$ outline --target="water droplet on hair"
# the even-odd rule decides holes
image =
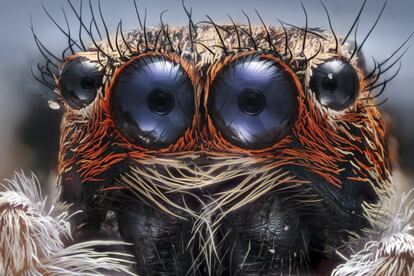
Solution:
[[[48,102],[49,109],[50,108],[54,110],[59,110],[60,108],[60,104],[57,102],[50,100]]]

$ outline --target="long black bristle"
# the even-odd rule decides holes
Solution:
[[[213,51],[207,46],[201,42],[195,42],[200,45],[206,49],[208,51],[214,56],[215,55],[214,51]]]
[[[146,23],[147,11],[145,7],[144,14],[144,22],[142,22],[141,18],[137,5],[136,0],[133,0],[134,7],[135,11],[138,21],[141,31],[143,31],[144,40],[145,46],[145,50],[148,50],[148,43],[146,29]],[[137,44],[137,51],[139,51],[138,46]]]
[[[68,27],[68,32],[65,31],[57,22],[50,14],[43,4],[43,2],[41,5],[43,10],[47,16],[53,23],[61,32],[63,34],[67,37],[69,46],[71,51],[73,55],[75,52],[71,45],[73,45],[73,43],[79,47],[80,48],[77,44],[72,38],[70,34],[70,30]]]
[[[308,61],[309,61],[317,57],[321,51],[322,49],[322,43],[319,41],[318,40],[319,46],[318,51],[312,56],[309,58],[308,57]]]
[[[82,0],[80,1],[79,16],[79,22],[80,22],[79,26],[78,35],[79,41],[82,46],[83,49],[86,49],[85,45],[83,41],[82,34],[83,22],[82,18],[83,6],[83,2]],[[71,0],[67,0],[73,9],[74,11],[75,9],[70,1]]]
[[[298,26],[288,23],[282,20],[279,19],[277,20],[285,25],[293,28],[304,32],[305,30],[305,28],[302,28]],[[316,36],[321,39],[326,40],[328,39],[320,33],[319,33],[308,28],[307,31],[308,34],[311,34]]]
[[[55,88],[53,85],[52,85],[47,81],[43,78],[42,79],[40,78],[34,73],[33,69],[31,69],[31,73],[34,78],[40,83],[52,90]]]
[[[364,0],[364,1],[351,27],[346,35],[343,40],[341,44],[344,45],[346,42],[348,38],[351,34],[357,23],[358,22],[361,15],[363,11],[366,4],[367,0]]]
[[[143,30],[143,26],[139,12],[137,6],[136,0],[133,0],[135,10],[139,25],[141,29],[142,30]]]
[[[366,36],[360,45],[358,49],[357,54],[359,54],[362,49],[362,48],[367,40],[370,36],[373,31],[377,25],[386,7],[388,0],[386,0],[383,5],[381,10],[375,21],[373,25]]]
[[[374,74],[372,78],[371,80],[370,78],[370,83],[367,84],[366,87],[371,86],[379,80],[382,74],[382,67],[379,66],[377,62],[378,73]]]
[[[171,47],[172,51],[175,51],[174,46],[170,37],[169,30],[169,29],[168,25],[164,24],[163,19],[164,14],[168,11],[166,10],[165,10],[161,12],[160,16],[160,20],[161,28],[165,29],[164,30],[164,35],[166,38],[168,42],[168,45]],[[163,27],[166,26],[165,28]]]
[[[292,60],[293,56],[293,54],[289,46],[289,41],[288,34],[286,28],[281,20],[278,19],[279,22],[282,27],[284,33],[285,43],[285,51],[284,55],[286,56],[288,51],[289,51],[290,56],[289,60]]]
[[[236,33],[238,46],[238,50],[239,49],[243,48],[241,46],[241,40],[239,31],[237,26],[234,21],[228,13],[227,15],[228,17],[232,23],[235,31]]]
[[[362,106],[360,109],[365,109],[371,107],[379,107],[386,103],[389,99],[390,98],[385,98],[384,100],[377,104],[373,104],[367,105]]]
[[[101,1],[99,0],[98,1],[98,8],[100,17],[103,24],[107,39],[109,47],[110,47],[112,51],[114,51],[114,47],[113,46],[110,38],[109,31],[106,24],[102,11],[101,5]]]
[[[357,55],[358,51],[358,42],[357,37],[359,26],[359,21],[358,21],[355,28],[354,39],[354,48],[352,53],[350,57],[350,60],[352,60],[356,53]]]
[[[62,5],[62,11],[64,18],[66,26],[68,31],[67,32],[69,37],[68,38],[68,44],[69,42],[69,41],[73,41],[78,48],[79,49],[84,51],[86,49],[84,49],[75,41],[71,38],[71,30],[67,16],[65,11]],[[74,49],[71,49],[73,55],[75,53]]]
[[[165,26],[161,26],[157,33],[154,43],[153,51],[156,51],[158,48],[158,42],[162,32],[164,32],[164,30],[166,26],[164,25]]]
[[[38,71],[45,75],[46,75],[51,78],[53,78],[53,74],[47,70],[45,72],[45,67],[48,65],[44,65],[40,66],[39,62],[37,65],[37,67]]]
[[[382,87],[380,91],[380,92],[373,96],[370,96],[370,95],[367,97],[360,99],[361,101],[373,99],[377,98],[383,94],[385,90],[387,85],[387,81],[384,81],[382,85]]]
[[[144,12],[144,17],[143,28],[144,40],[145,46],[145,50],[148,50],[149,48],[149,44],[147,36],[146,26],[147,18],[147,10],[145,7]]]
[[[191,25],[192,29],[196,32],[197,29],[192,19],[192,9],[188,10],[186,6],[185,7],[185,3],[184,0],[182,0],[182,6],[189,20],[189,22]]]
[[[120,25],[122,24],[122,20],[121,19],[117,26],[116,30],[115,39],[115,46],[117,51],[119,55],[123,61],[127,60],[120,48],[119,42],[118,41],[120,29]]]
[[[212,25],[213,25],[218,36],[223,49],[226,54],[227,52],[227,48],[217,26],[213,20],[207,15],[206,16],[210,21]]]
[[[94,10],[92,5],[92,1],[90,0],[89,1],[89,6],[92,19],[94,25],[100,39],[101,40],[102,40],[102,36],[99,28],[97,24],[97,23]]]
[[[88,28],[84,23],[81,16],[78,12],[73,5],[70,0],[67,0],[68,3],[72,11],[77,18],[80,24],[80,27],[84,29],[92,40],[92,42],[99,52],[103,54],[105,56],[110,60],[111,60],[111,57],[99,46],[92,33],[91,27],[89,30]]]
[[[68,46],[62,51],[61,59],[64,60],[65,60],[67,56],[67,52],[70,50],[73,55],[73,45],[74,45],[71,41]]]
[[[188,18],[188,27],[189,31],[190,45],[192,53],[194,50],[194,44],[193,35],[193,31],[196,32],[196,28],[194,25],[192,18],[192,9],[188,10],[185,4],[184,0],[182,0],[182,6]]]
[[[33,30],[32,29],[34,39],[37,46],[41,54],[46,60],[50,61],[51,65],[52,65],[56,68],[58,68],[57,64],[53,62],[52,61],[50,57],[54,58],[58,63],[59,63],[63,62],[58,58],[49,52],[41,43],[37,37]]]
[[[338,47],[339,45],[337,36],[333,28],[333,27],[330,16],[329,12],[327,8],[323,2],[322,0],[319,0],[322,6],[325,11],[326,15],[328,19],[329,26],[332,34],[334,36],[335,42],[335,53],[339,52],[338,51]]]
[[[365,75],[364,80],[368,80],[369,79],[374,75],[378,68],[378,64],[374,58],[372,56],[372,62],[373,60],[374,68],[369,72],[371,73],[366,74],[366,77]]]
[[[248,25],[249,31],[247,31],[242,28],[239,28],[248,35],[252,43],[255,50],[258,50],[257,44],[253,36],[252,31],[252,27],[250,19],[248,15],[242,10],[242,12],[244,15],[248,23]]]
[[[262,24],[263,28],[265,29],[266,35],[266,40],[268,44],[269,48],[269,50],[273,50],[272,49],[276,52],[277,52],[272,42],[272,40],[268,29],[264,21],[261,16],[257,10],[255,10],[255,12],[257,15]]]
[[[414,34],[414,33],[411,33],[408,37],[394,52],[386,59],[379,64],[381,66],[383,66],[385,64],[395,56],[406,44],[410,41]]]
[[[301,2],[301,4],[303,11],[305,15],[305,29],[303,37],[302,52],[303,55],[305,50],[306,45],[306,41],[308,30],[308,15],[306,10],[303,4],[303,2]]]
[[[378,84],[373,83],[369,85],[368,85],[364,88],[364,92],[365,91],[373,90],[379,87],[385,83],[383,82],[389,82],[396,78],[400,71],[402,66],[401,62],[400,61],[399,66],[395,73],[389,78],[382,82]]]
[[[126,39],[124,35],[123,28],[123,24],[121,19],[120,26],[121,39],[122,38],[124,44],[130,53],[131,54],[133,54],[133,52],[129,45],[129,44],[126,40]]]
[[[394,67],[404,56],[408,50],[410,48],[406,48],[408,49],[405,49],[399,57],[392,63],[384,69],[383,68],[382,73],[385,73]],[[384,65],[383,63],[382,65]],[[380,65],[381,67],[381,64]]]

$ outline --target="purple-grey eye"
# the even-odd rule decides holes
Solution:
[[[146,56],[135,59],[123,68],[118,77],[113,88],[111,96],[113,114],[117,125],[128,139],[137,144],[146,148],[153,149],[163,148],[175,143],[184,134],[185,130],[190,127],[195,110],[194,89],[190,78],[180,64],[161,56]]]
[[[312,70],[312,75],[309,86],[316,96],[321,105],[325,106],[337,111],[343,110],[351,105],[355,100],[357,96],[359,88],[359,78],[354,68],[348,63],[339,59],[333,59],[322,64]]]
[[[62,96],[69,106],[76,109],[80,109],[89,105],[95,99],[98,89],[102,86],[103,73],[98,70],[97,64],[83,57],[78,57],[66,63],[60,74],[59,83],[59,88]]]
[[[237,59],[224,66],[213,81],[209,93],[209,99],[208,104],[209,112],[214,124],[223,137],[231,143],[237,146],[248,149],[264,149],[272,146],[284,137],[291,129],[297,114],[297,100],[298,92],[292,76],[281,67],[276,61],[263,58],[257,54]]]

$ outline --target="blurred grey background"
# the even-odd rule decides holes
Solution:
[[[0,179],[11,177],[15,169],[34,170],[44,180],[55,165],[58,142],[59,120],[59,113],[48,108],[47,101],[36,94],[51,93],[32,78],[30,68],[35,69],[37,62],[42,60],[34,42],[30,29],[30,14],[37,35],[50,50],[59,55],[67,45],[67,41],[64,37],[42,11],[42,2],[59,23],[64,24],[62,7],[67,11],[74,34],[79,25],[65,0],[1,0],[0,7]],[[399,142],[400,160],[404,171],[408,174],[414,174],[414,125],[411,120],[414,116],[414,69],[412,68],[414,60],[414,49],[410,48],[403,59],[403,66],[399,75],[388,87],[381,99],[390,98],[383,107],[392,117],[396,136]],[[267,25],[277,25],[277,18],[304,27],[305,21],[299,0],[240,0],[236,1],[210,0],[185,0],[186,6],[192,8],[194,20],[205,20],[206,13],[219,23],[228,23],[228,13],[238,22],[245,22],[241,9],[248,13],[254,23],[260,23],[253,10],[258,9]],[[396,49],[414,30],[414,0],[390,0],[386,9],[377,27],[364,47],[364,52],[368,59],[372,56],[380,61],[384,59]],[[159,16],[162,10],[168,10],[164,20],[170,24],[187,24],[187,19],[180,0],[137,0],[142,15],[147,7],[147,25],[159,25]],[[123,19],[124,30],[137,28],[138,24],[133,7],[133,0],[102,0],[102,9],[111,32],[115,31],[118,20]],[[346,35],[362,3],[362,0],[324,0],[330,12],[334,28],[338,34]],[[374,22],[384,2],[377,0],[369,0],[361,18],[358,39],[362,40]],[[315,27],[323,26],[328,27],[327,18],[318,0],[302,0],[309,14],[310,26]],[[89,19],[88,2],[84,0],[85,16]],[[79,6],[79,0],[71,0],[75,6]],[[97,9],[97,0],[91,0]]]

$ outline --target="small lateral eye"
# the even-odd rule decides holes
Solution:
[[[354,68],[348,63],[339,59],[333,59],[326,62],[313,69],[309,85],[310,89],[315,93],[317,99],[320,103],[322,105],[337,111],[343,110],[350,106],[356,99],[359,89],[359,78]]]
[[[83,57],[78,57],[67,62],[61,72],[59,82],[59,86],[62,96],[69,106],[76,109],[80,109],[85,107],[92,103],[96,96],[98,89],[102,86],[103,73],[98,70],[97,64]]]

